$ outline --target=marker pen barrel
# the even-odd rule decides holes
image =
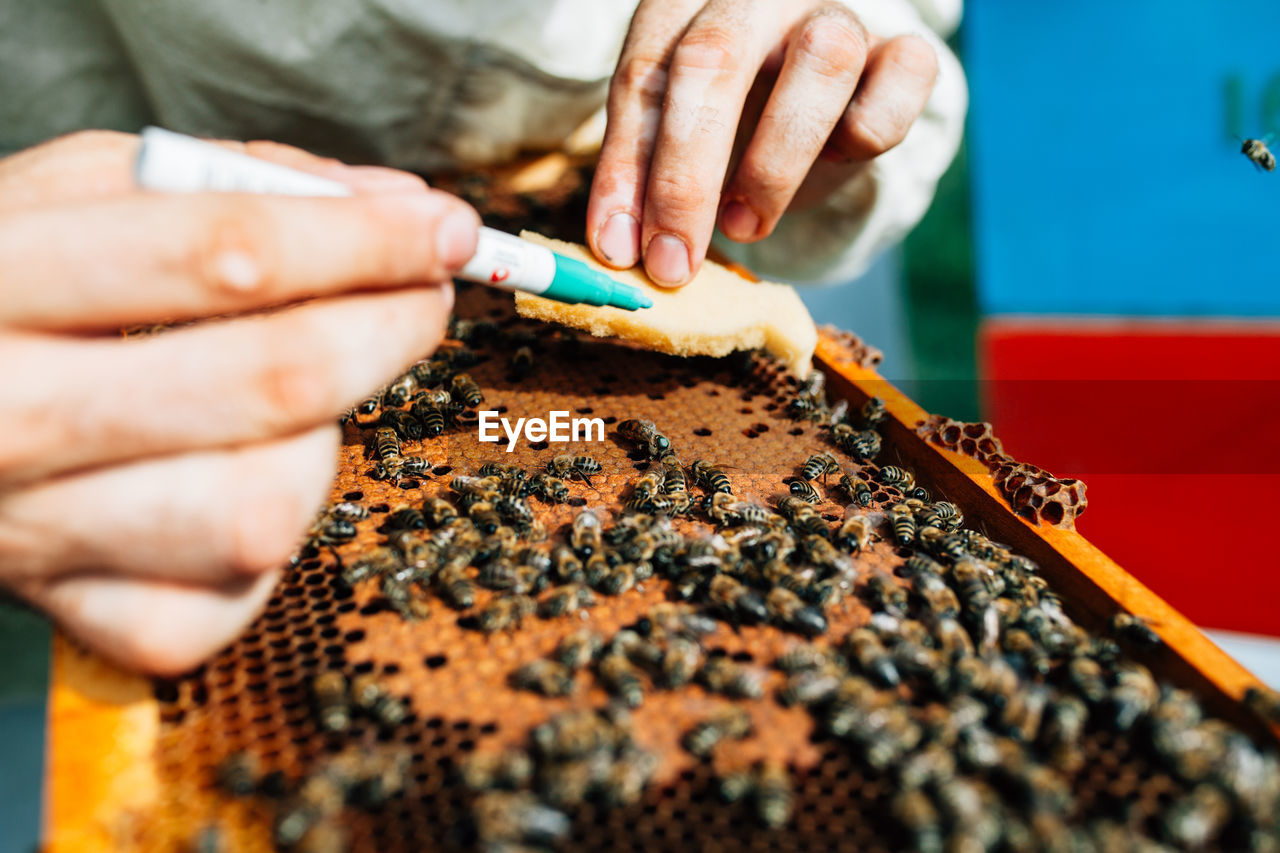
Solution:
[[[135,168],[136,182],[145,189],[166,192],[188,193],[205,191],[326,197],[351,196],[351,190],[343,184],[255,158],[195,138],[149,126],[144,130]],[[565,302],[610,305],[628,310],[651,307],[652,302],[638,289],[595,271],[587,265],[520,238],[488,227],[481,227],[475,254],[456,277],[512,291],[521,291]]]

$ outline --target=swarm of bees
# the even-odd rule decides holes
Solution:
[[[617,493],[616,513],[591,506],[560,515],[566,525],[548,528],[545,512],[581,496],[596,496],[605,466],[593,456],[563,453],[532,467],[493,462],[454,475],[419,502],[391,507],[379,523],[359,502],[336,502],[319,516],[307,543],[342,554],[361,526],[378,526],[379,543],[339,563],[346,585],[375,584],[385,608],[412,622],[456,610],[460,626],[490,634],[519,631],[528,620],[560,620],[568,628],[553,649],[504,673],[509,688],[572,706],[529,731],[522,747],[478,752],[456,772],[472,794],[471,829],[480,845],[497,850],[551,847],[568,839],[581,805],[622,809],[640,802],[658,770],[658,756],[637,739],[632,720],[657,691],[699,691],[715,704],[682,732],[678,742],[692,761],[717,761],[719,797],[774,830],[793,824],[797,795],[788,765],[772,760],[734,762],[741,740],[764,736],[754,709],[764,702],[801,709],[813,718],[815,737],[891,783],[886,818],[898,826],[904,844],[920,850],[1130,849],[1133,827],[1122,813],[1083,817],[1071,780],[1086,761],[1085,742],[1100,731],[1124,738],[1176,781],[1174,793],[1144,829],[1169,847],[1232,846],[1266,850],[1280,831],[1280,763],[1240,733],[1206,716],[1192,695],[1164,684],[1131,657],[1160,646],[1159,625],[1133,613],[1113,613],[1109,633],[1090,634],[1072,620],[1033,562],[966,524],[962,509],[921,485],[907,467],[877,463],[886,406],[874,397],[855,411],[827,402],[821,373],[801,383],[786,413],[817,425],[828,448],[799,458],[770,501],[753,501],[734,485],[735,468],[702,458],[684,461],[658,423],[638,418],[620,420],[614,429],[640,470]],[[349,418],[369,434],[370,476],[392,480],[420,475],[401,444],[449,430],[485,393],[463,370],[476,358],[466,347],[423,361],[358,408]],[[353,763],[341,753],[292,786],[277,783],[276,843],[290,848],[333,825],[338,810],[392,796],[400,777]],[[317,728],[336,737],[367,728],[387,734],[406,724],[408,707],[373,677],[326,671],[310,684],[311,714]],[[599,632],[590,617],[602,600],[658,583],[668,599],[618,631]],[[740,663],[717,646],[716,635],[766,624],[789,638],[774,660]],[[508,334],[484,321],[454,320],[453,337],[482,347]],[[264,792],[259,771],[231,766],[220,777],[226,791],[239,795]],[[1247,701],[1265,719],[1280,720],[1280,698],[1258,690]],[[853,629],[832,628],[851,605],[871,614]],[[530,369],[523,340],[508,364],[513,374]],[[835,502],[844,515],[823,517],[818,508]],[[897,577],[878,567],[895,554]]]

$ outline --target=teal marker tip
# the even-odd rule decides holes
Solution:
[[[584,303],[597,306],[610,306],[631,311],[652,307],[653,302],[636,287],[617,281],[580,261],[553,252],[555,263],[555,274],[551,284],[541,295],[545,297],[569,303]]]

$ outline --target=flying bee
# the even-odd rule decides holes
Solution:
[[[399,436],[394,428],[383,426],[376,429],[374,436],[374,441],[373,445],[375,453],[378,459],[385,464],[390,464],[401,456],[401,446]]]
[[[730,706],[701,721],[685,733],[681,742],[685,749],[696,757],[702,758],[709,755],[717,744],[726,739],[738,740],[747,737],[753,728],[751,716],[746,710],[739,706]]]
[[[873,430],[856,430],[847,424],[840,423],[831,428],[830,436],[832,441],[843,451],[852,457],[859,460],[866,460],[871,459],[878,455],[882,448],[882,440],[879,434]]]
[[[827,475],[841,472],[840,463],[833,454],[827,452],[811,455],[802,466],[801,475],[805,480],[810,481],[822,477],[824,482]]]
[[[520,667],[511,674],[510,681],[512,687],[538,693],[544,696],[567,696],[573,691],[574,683],[572,672],[560,662],[538,659]]]
[[[334,670],[327,670],[312,680],[312,693],[316,719],[325,731],[336,732],[347,730],[350,722],[350,710],[347,681],[343,674]]]
[[[553,618],[574,614],[583,608],[591,607],[596,603],[590,588],[580,583],[556,587],[539,603],[539,615],[543,618]]]
[[[762,674],[722,656],[713,656],[706,659],[698,673],[698,680],[710,691],[734,698],[760,698],[763,694],[763,681]]]
[[[1127,613],[1116,613],[1111,622],[1112,632],[1122,639],[1138,647],[1145,649],[1153,649],[1161,645],[1161,638],[1150,627],[1151,622],[1147,619]]]
[[[502,630],[510,631],[520,627],[524,618],[536,611],[536,603],[526,595],[502,595],[496,597],[477,614],[477,626],[485,633],[492,633]]]
[[[483,392],[468,373],[459,373],[452,377],[450,387],[453,398],[462,402],[469,408],[477,408],[484,400]]]
[[[638,671],[625,654],[618,652],[610,652],[597,661],[596,672],[606,690],[619,698],[630,708],[636,708],[643,702],[644,690]]]
[[[553,658],[561,664],[571,670],[579,670],[591,664],[599,654],[604,644],[603,639],[599,634],[587,629],[581,629],[562,638],[553,654]]]
[[[805,480],[797,479],[791,482],[789,486],[789,490],[792,495],[808,503],[813,504],[820,503],[822,499],[820,495],[811,483]]]
[[[570,497],[570,491],[567,483],[562,479],[546,473],[539,472],[532,475],[528,481],[529,493],[549,503],[566,503]]]
[[[647,452],[651,459],[661,459],[672,451],[670,441],[666,436],[659,432],[655,424],[651,421],[639,419],[627,419],[620,422],[617,426],[618,433],[625,440],[638,445]]]
[[[1272,172],[1276,169],[1276,158],[1268,148],[1267,141],[1256,139],[1243,139],[1241,151],[1254,165],[1256,170]]]
[[[717,607],[732,621],[744,620],[750,623],[762,622],[768,619],[769,611],[765,601],[756,593],[728,575],[719,574],[712,578],[707,590],[707,597],[711,604]]]
[[[532,372],[534,365],[533,355],[530,347],[526,346],[521,346],[512,355],[509,362],[511,374],[515,379],[520,380],[525,378]]]
[[[705,460],[695,460],[690,467],[690,472],[696,484],[713,493],[732,493],[732,486],[728,478],[719,467]]]
[[[766,605],[774,623],[809,636],[816,636],[825,632],[827,627],[827,619],[818,609],[806,605],[802,599],[789,589],[779,586],[774,588],[767,594]]]
[[[914,542],[918,529],[914,515],[910,507],[904,503],[899,503],[890,508],[889,515],[896,541],[899,545],[908,546]]]
[[[574,552],[583,557],[587,557],[601,550],[603,546],[602,524],[597,516],[588,510],[582,510],[574,518],[571,529],[570,542]]]

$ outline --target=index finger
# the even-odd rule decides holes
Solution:
[[[310,297],[354,290],[402,286],[449,279],[474,254],[480,217],[458,198],[436,190],[320,199],[224,194],[176,195],[135,195],[76,205],[44,208],[28,213],[0,215],[0,323],[43,330],[110,329],[133,323],[188,319],[253,310]]]
[[[641,235],[646,271],[657,283],[672,287],[685,283],[703,261],[714,227],[719,199],[747,94],[778,33],[786,30],[784,14],[772,4],[746,4],[732,0],[717,0],[706,7],[690,26],[673,53],[665,101],[647,181]]]

